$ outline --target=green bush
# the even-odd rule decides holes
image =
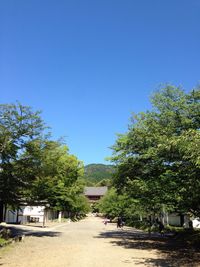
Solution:
[[[3,246],[7,241],[8,240],[4,240],[6,239],[0,237],[0,246]]]
[[[127,219],[125,222],[126,225],[129,226],[134,227],[138,229],[144,230],[148,230],[148,225],[146,221],[141,221],[137,220],[133,221],[134,220]]]

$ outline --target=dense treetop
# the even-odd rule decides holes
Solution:
[[[38,111],[34,112],[31,107],[24,106],[19,103],[15,104],[5,104],[0,105],[0,222],[5,216],[6,209],[9,207],[18,209],[20,205],[25,203],[29,204],[48,203],[51,208],[60,211],[67,211],[75,213],[85,212],[88,209],[86,199],[82,196],[83,190],[83,185],[80,180],[83,175],[83,166],[76,156],[69,154],[67,145],[59,141],[52,140],[50,134],[47,134],[47,128]]]
[[[116,172],[114,176],[114,184],[117,191],[113,191],[111,197],[115,196],[116,192],[124,196],[126,200],[123,204],[124,210],[128,214],[142,213],[151,214],[161,214],[165,211],[176,211],[180,213],[189,213],[200,217],[200,159],[199,155],[200,147],[200,89],[198,87],[187,93],[180,88],[168,85],[153,94],[151,101],[153,106],[152,110],[133,115],[130,125],[126,134],[119,134],[113,149],[113,156],[111,160],[116,166]],[[109,202],[108,196],[106,199],[109,204]]]

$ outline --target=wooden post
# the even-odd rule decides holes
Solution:
[[[44,206],[43,215],[43,227],[45,227],[46,211],[45,208]]]
[[[59,211],[58,220],[58,222],[61,222],[62,218],[62,211]]]
[[[3,201],[0,201],[0,223],[3,222],[3,214],[4,208]]]

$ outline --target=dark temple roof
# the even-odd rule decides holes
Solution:
[[[103,186],[105,187],[85,187],[84,190],[84,195],[89,196],[102,196],[106,194],[104,193],[106,193],[108,189],[107,186]]]

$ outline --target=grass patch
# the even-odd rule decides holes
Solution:
[[[8,241],[5,239],[1,237],[0,238],[0,246],[1,246],[5,245]]]

